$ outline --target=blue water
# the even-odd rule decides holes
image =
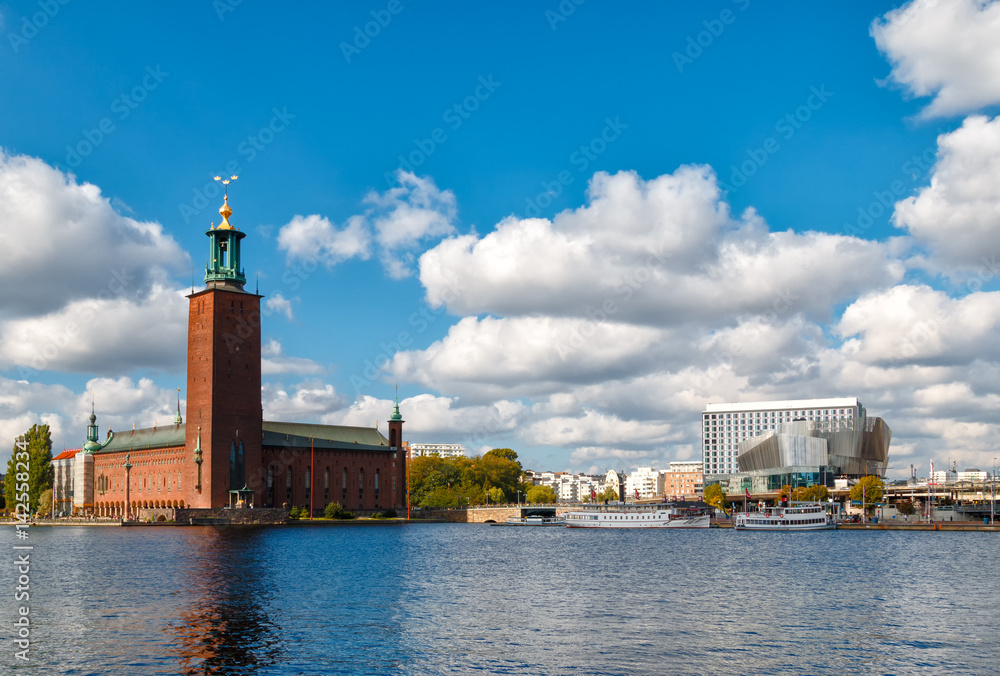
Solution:
[[[1000,533],[834,531],[809,533],[740,533],[722,529],[687,531],[536,529],[443,524],[405,526],[311,526],[262,529],[166,528],[31,528],[31,667],[15,664],[13,641],[5,640],[0,672],[48,674],[939,674],[991,674],[1000,671],[996,614],[1000,604]],[[0,616],[8,636],[15,616],[13,565],[0,563]],[[13,528],[0,533],[12,562]]]

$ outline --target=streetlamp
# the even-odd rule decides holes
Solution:
[[[994,470],[991,485],[991,525],[994,525],[995,521],[995,486],[996,482],[997,462],[997,458],[994,458]]]
[[[132,467],[130,460],[130,454],[126,454],[126,461],[123,468],[126,470],[125,499],[125,520],[128,521],[130,516],[130,471]]]
[[[489,502],[490,496],[488,492],[485,495],[486,503],[487,508],[489,506]]]
[[[520,495],[522,494],[521,491],[516,491],[517,495],[517,506],[520,507]]]

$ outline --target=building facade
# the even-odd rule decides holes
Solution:
[[[428,456],[435,456],[444,458],[455,457],[466,457],[467,453],[465,447],[460,444],[416,443],[418,442],[412,442],[408,444],[408,458]]]
[[[86,444],[73,460],[73,512],[133,518],[144,509],[198,508],[303,507],[317,513],[332,501],[352,510],[405,509],[406,456],[403,451],[402,418],[397,403],[388,423],[388,438],[375,428],[264,421],[261,400],[261,295],[246,291],[240,248],[245,234],[228,223],[232,213],[226,195],[220,225],[206,232],[210,246],[204,288],[189,295],[187,374],[187,423],[181,419],[180,402],[173,424],[119,432],[109,431],[104,441],[99,440],[95,414],[91,415]]]
[[[664,495],[670,499],[696,498],[703,493],[703,478],[702,463],[695,461],[671,461],[669,465],[669,469],[664,472]]]
[[[564,472],[535,472],[526,472],[533,484],[548,486],[554,490],[560,502],[580,502],[593,499],[603,490],[603,483],[600,477],[583,474],[572,474]]]
[[[730,474],[739,470],[737,462],[740,442],[770,431],[776,431],[781,424],[799,420],[815,423],[821,429],[837,429],[845,425],[853,426],[857,420],[863,420],[866,416],[865,408],[856,397],[736,403],[709,404],[702,414],[702,449],[704,473],[713,475]]]
[[[664,473],[651,467],[639,467],[625,478],[625,489],[626,501],[634,499],[642,500],[658,498],[664,495]]]
[[[784,486],[803,487],[819,484],[834,488],[838,480],[847,481],[869,475],[885,475],[892,431],[882,418],[868,416],[863,406],[854,399],[832,399],[769,403],[750,406],[767,407],[767,414],[758,418],[755,411],[714,411],[712,415],[732,415],[715,418],[719,425],[754,428],[754,436],[742,439],[737,446],[737,471],[715,472],[705,471],[704,484],[718,483],[727,494],[774,492]],[[781,403],[784,411],[776,413],[773,424],[771,413],[775,403]]]

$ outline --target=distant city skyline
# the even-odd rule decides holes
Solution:
[[[172,421],[179,389],[185,419],[186,295],[203,284],[207,229],[220,222],[221,189],[214,176],[239,176],[229,187],[230,222],[242,232],[247,287],[261,292],[264,419],[384,427],[397,391],[408,439],[463,445],[471,456],[499,446],[513,448],[526,468],[594,474],[703,459],[702,413],[710,403],[856,397],[892,427],[889,479],[929,473],[930,462],[993,470],[1000,422],[1000,117],[1000,3],[970,0],[788,6],[737,0],[691,4],[505,3],[503,7],[344,2],[299,10],[226,1],[189,7],[48,5],[18,0],[0,10],[0,242],[0,445],[0,462],[7,462],[14,437],[38,422],[51,425],[55,452],[83,445],[92,400],[104,431]]]

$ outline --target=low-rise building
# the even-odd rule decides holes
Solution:
[[[626,500],[637,499],[652,499],[664,495],[664,472],[650,467],[639,467],[625,479]]]
[[[412,442],[408,444],[408,458],[428,456],[435,456],[444,458],[457,457],[464,457],[467,455],[465,447],[460,444],[420,443],[414,443]]]
[[[674,461],[669,463],[669,469],[664,472],[664,495],[673,499],[679,499],[687,497],[695,497],[701,495],[703,491],[703,478],[702,463],[697,461]]]

